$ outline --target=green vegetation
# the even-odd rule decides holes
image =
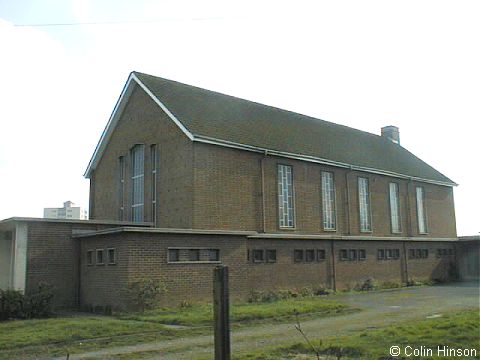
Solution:
[[[421,347],[435,349],[439,346],[445,345],[451,348],[462,349],[477,349],[476,359],[480,359],[480,316],[478,309],[449,314],[445,317],[426,319],[415,322],[410,322],[375,330],[359,332],[353,335],[328,339],[321,341],[317,339],[309,339],[320,354],[335,359],[340,355],[342,359],[348,358],[357,359],[389,359],[389,348],[394,345],[398,346],[402,349],[408,345],[415,349]],[[276,347],[268,348],[234,357],[239,360],[259,360],[292,359],[301,354],[310,354],[312,359],[316,357],[310,345],[305,342],[297,342]],[[438,357],[421,356],[422,359],[438,359]],[[420,358],[412,356],[408,358]],[[441,357],[446,359],[450,357]]]
[[[160,309],[137,314],[123,315],[118,317],[96,316],[68,317],[34,320],[14,320],[0,323],[0,357],[5,355],[9,358],[27,358],[36,354],[61,355],[72,353],[98,350],[100,348],[144,343],[203,334],[210,334],[213,315],[212,305],[192,305],[184,303],[180,308]],[[317,297],[307,297],[264,303],[252,303],[234,304],[231,309],[231,319],[238,324],[259,320],[279,321],[283,316],[283,321],[288,321],[297,313],[309,316],[326,316],[353,311],[347,305]],[[187,328],[168,328],[162,324],[172,324],[187,325]],[[195,329],[189,326],[200,326]]]
[[[306,297],[302,298],[294,298],[270,302],[234,304],[231,308],[231,322],[235,323],[244,322],[249,322],[268,319],[272,320],[285,319],[285,317],[292,317],[296,314],[304,315],[309,314],[317,316],[328,316],[348,312],[353,310],[346,305],[338,302],[317,297]],[[123,319],[169,324],[186,325],[208,325],[212,323],[213,319],[213,309],[211,304],[205,304],[203,305],[194,305],[177,309],[160,309],[132,315],[127,315],[120,317]]]

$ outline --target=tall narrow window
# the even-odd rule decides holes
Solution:
[[[151,210],[152,216],[152,221],[156,227],[157,222],[156,219],[157,210],[156,206],[157,200],[157,147],[155,144],[150,146],[151,169],[152,172],[151,177],[151,186],[152,206]]]
[[[359,203],[360,227],[360,231],[367,232],[371,231],[371,223],[370,202],[369,183],[367,178],[358,177],[358,182]]]
[[[136,222],[140,222],[144,221],[144,145],[135,145],[132,149],[131,153],[132,161],[132,221]]]
[[[125,159],[123,156],[119,157],[119,167],[118,182],[119,180],[118,187],[119,209],[119,220],[124,220],[124,200],[125,172]]]
[[[278,192],[279,214],[279,226],[282,228],[294,228],[294,207],[293,188],[293,184],[292,167],[287,165],[278,165]]]
[[[333,173],[329,172],[322,172],[321,175],[322,197],[323,219],[323,226],[324,230],[336,230],[336,220],[335,197],[335,187]]]
[[[390,209],[391,221],[391,227],[392,233],[401,233],[400,213],[399,192],[399,187],[397,183],[390,183],[389,186]]]
[[[416,196],[417,214],[418,226],[418,230],[420,234],[425,234],[428,232],[427,225],[426,217],[425,204],[425,199],[424,188],[422,187],[417,187],[416,190]]]

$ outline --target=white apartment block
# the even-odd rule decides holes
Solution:
[[[63,208],[44,208],[44,218],[63,219],[72,219],[87,220],[88,218],[87,210],[80,207],[75,206],[73,202],[67,200],[64,204]]]

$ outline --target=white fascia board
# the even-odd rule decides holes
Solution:
[[[84,178],[89,178],[91,174],[92,170],[96,168],[97,163],[104,151],[107,144],[116,125],[129,97],[133,90],[130,84],[133,78],[133,73],[131,73],[113,110],[110,117],[97,145],[90,161],[84,174]]]
[[[133,90],[133,86],[131,86],[131,82],[133,81],[141,87],[147,94],[167,115],[182,131],[190,140],[193,140],[194,136],[170,111],[141,81],[132,71],[115,106],[113,111],[98,143],[92,157],[84,174],[84,177],[89,178],[92,172],[96,167],[98,161],[103,153],[114,130],[117,124],[125,106]]]
[[[404,179],[408,179],[421,182],[451,187],[459,185],[458,184],[438,181],[416,177],[388,171],[353,165],[312,156],[285,152],[259,147],[223,140],[200,135],[194,135],[193,141],[244,150],[287,158],[322,164],[326,165],[371,173]]]
[[[190,140],[194,140],[194,135],[177,119],[161,101],[142,83],[134,73],[132,73],[132,77],[137,83],[151,98],[159,106],[182,131]]]

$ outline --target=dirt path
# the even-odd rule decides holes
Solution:
[[[310,338],[324,338],[370,328],[381,327],[410,319],[423,318],[440,314],[444,312],[470,308],[479,308],[479,283],[461,283],[449,285],[429,287],[410,288],[398,290],[363,294],[339,295],[336,299],[357,308],[362,308],[361,312],[332,317],[302,321],[302,327]],[[143,353],[142,358],[169,360],[184,359],[193,359],[198,356],[212,355],[213,341],[213,336],[197,336],[154,343],[104,349],[88,353],[71,355],[70,360],[98,358],[104,359],[113,358],[117,355],[129,353]],[[291,322],[284,324],[272,324],[232,330],[232,353],[239,353],[270,345],[274,345],[289,341],[303,341]],[[144,357],[146,352],[152,352],[150,357]]]

